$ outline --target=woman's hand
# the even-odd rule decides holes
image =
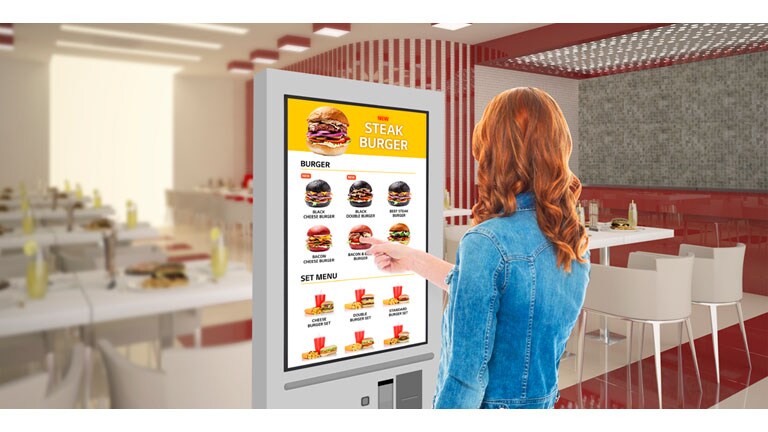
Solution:
[[[379,269],[387,272],[398,273],[413,271],[412,262],[409,258],[415,250],[407,246],[397,243],[389,242],[374,238],[361,237],[359,242],[373,245],[366,253],[375,257],[375,263]]]

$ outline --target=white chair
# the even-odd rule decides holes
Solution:
[[[691,254],[695,255],[694,263],[692,289],[692,302],[699,305],[708,306],[710,311],[712,335],[717,382],[720,383],[717,312],[717,307],[735,305],[737,310],[739,323],[750,369],[752,368],[741,305],[743,290],[742,286],[744,257],[746,248],[744,244],[739,243],[734,247],[720,247],[716,248],[684,244],[680,244],[679,255],[686,255]]]
[[[460,241],[463,236],[471,227],[470,225],[450,225],[444,227],[444,242],[445,246],[444,259],[451,263],[455,263],[456,254]]]
[[[583,373],[584,340],[588,312],[645,324],[651,324],[653,330],[655,363],[659,408],[662,404],[661,362],[660,325],[670,323],[685,323],[700,389],[701,383],[690,321],[691,305],[691,285],[694,255],[683,257],[669,256],[662,258],[640,252],[634,252],[630,254],[627,268],[615,267],[593,264],[591,268],[590,279],[579,324],[579,333],[577,366],[581,384]],[[629,357],[631,357],[632,329],[630,324],[627,339]]]
[[[73,348],[68,370],[61,382],[52,391],[46,392],[49,385],[49,372],[44,372],[35,374],[0,386],[0,408],[74,408],[77,401],[84,368],[84,346],[78,343]]]
[[[119,354],[107,340],[99,340],[98,345],[105,362],[110,388],[110,401],[112,408],[250,408],[251,404],[252,346],[250,341],[221,346],[196,349],[185,348],[164,350],[161,356],[162,370],[149,369],[135,365]]]

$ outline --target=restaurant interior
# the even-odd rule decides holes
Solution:
[[[570,167],[584,185],[578,206],[589,233],[593,271],[580,322],[574,330],[559,365],[559,409],[726,408],[768,408],[768,23],[502,24],[309,24],[63,24],[0,24],[0,408],[251,408],[252,328],[254,208],[263,205],[253,178],[254,140],[254,74],[271,69],[440,92],[445,98],[445,143],[437,143],[445,153],[443,259],[454,263],[459,240],[472,225],[472,207],[477,198],[476,167],[471,151],[472,131],[489,100],[501,91],[516,87],[539,87],[558,101],[574,140]],[[653,266],[659,254],[676,256],[694,254],[692,277],[686,285],[677,272]],[[653,279],[636,275],[655,268]]]

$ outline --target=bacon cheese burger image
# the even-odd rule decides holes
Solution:
[[[312,252],[324,252],[329,250],[332,245],[332,239],[330,230],[326,227],[322,225],[318,225],[310,228],[307,233],[306,248]]]
[[[345,114],[339,109],[329,106],[324,106],[316,109],[310,113],[307,119],[308,125],[308,129],[306,141],[309,148],[314,153],[326,156],[335,156],[342,155],[347,150],[350,139],[347,133],[349,122]]]

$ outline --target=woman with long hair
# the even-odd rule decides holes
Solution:
[[[455,266],[422,251],[376,239],[361,239],[374,245],[369,251],[380,269],[392,272],[414,271],[448,292],[449,300],[443,314],[442,345],[436,391],[433,402],[435,408],[552,408],[559,397],[557,378],[559,362],[582,305],[589,276],[586,230],[580,225],[575,209],[582,186],[567,164],[573,147],[571,136],[560,107],[546,92],[533,88],[515,88],[497,95],[488,105],[473,134],[472,153],[478,164],[478,200],[473,207],[473,226],[460,240]]]

